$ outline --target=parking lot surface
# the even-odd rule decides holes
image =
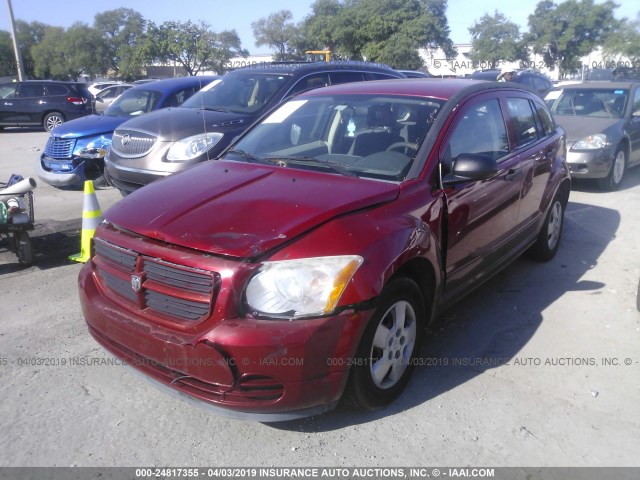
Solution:
[[[23,268],[4,241],[0,246],[0,466],[413,466],[417,465],[482,466],[640,466],[640,411],[637,404],[640,397],[640,313],[636,308],[640,260],[640,169],[630,171],[620,191],[604,194],[588,184],[577,184],[570,195],[561,247],[554,261],[544,264],[520,259],[445,313],[431,331],[419,365],[405,393],[390,407],[373,413],[340,408],[321,416],[290,422],[267,424],[222,418],[161,393],[104,352],[88,334],[79,306],[76,279],[81,266],[66,259],[79,251],[83,193],[78,190],[59,190],[42,183],[34,191],[36,228],[32,233],[35,265]],[[36,163],[48,134],[35,130],[7,129],[0,134],[0,181],[7,181],[12,173],[35,177]],[[118,191],[108,187],[95,192],[103,212],[120,198]]]

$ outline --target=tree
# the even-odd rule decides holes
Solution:
[[[287,10],[282,10],[271,14],[266,18],[259,19],[251,24],[256,42],[257,47],[265,45],[273,48],[277,51],[273,58],[278,61],[292,60],[296,58],[295,48],[292,44],[296,39],[298,35],[298,29],[292,22],[293,17],[291,11]]]
[[[76,79],[82,74],[93,75],[99,73],[104,73],[104,65],[102,61],[106,52],[104,41],[96,30],[83,23],[76,23],[66,30],[60,27],[47,27],[42,40],[38,45],[34,45],[31,50],[35,66],[35,74],[43,78]]]
[[[319,0],[312,7],[314,14],[305,20],[305,30],[312,34],[316,32],[320,42],[347,58],[384,62],[394,67],[413,69],[421,67],[423,62],[418,52],[419,48],[430,49],[442,48],[448,58],[455,55],[446,16],[447,0],[350,0],[344,3],[334,0]]]
[[[591,52],[595,47],[603,45],[610,33],[618,28],[619,22],[613,17],[613,10],[618,6],[610,0],[599,4],[594,4],[593,0],[568,0],[558,5],[554,4],[551,0],[543,0],[537,4],[534,14],[529,16],[529,33],[528,38],[533,44],[534,52],[542,55],[545,63],[550,69],[558,68],[559,78],[563,78],[566,71],[573,71],[581,67],[578,63],[579,58]]]
[[[493,15],[485,14],[468,29],[472,39],[472,47],[471,60],[475,63],[486,63],[491,68],[497,68],[500,62],[511,62],[519,60],[523,61],[527,59],[526,45],[522,41],[518,25],[508,20],[503,14],[496,10]]]
[[[7,76],[16,75],[17,71],[12,40],[10,33],[6,31],[0,30],[0,77]]]
[[[164,63],[174,63],[183,67],[189,75],[195,75],[206,68],[219,72],[223,72],[225,64],[234,56],[245,56],[249,53],[241,47],[241,42],[236,31],[234,30],[217,33],[210,31],[208,25],[201,21],[198,25],[188,21],[186,22],[165,22],[159,26],[149,22],[144,42],[141,47],[142,57],[149,61],[158,61]]]
[[[16,20],[16,25],[18,44],[21,54],[25,73],[27,77],[33,77],[35,73],[35,65],[31,51],[34,46],[39,44],[43,39],[48,26],[43,23],[35,21],[28,23],[21,20]]]
[[[144,34],[145,26],[145,21],[141,14],[130,8],[119,8],[114,10],[107,11],[94,15],[94,27],[105,41],[106,51],[104,71],[112,70],[121,78],[128,80],[141,77],[142,71],[137,55],[138,43]]]
[[[612,62],[620,61],[624,58],[629,60],[631,65],[640,68],[640,11],[635,21],[623,20],[619,29],[612,33],[604,44],[603,51],[603,56],[607,61]]]

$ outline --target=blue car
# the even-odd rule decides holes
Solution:
[[[38,175],[41,180],[55,187],[73,187],[82,185],[85,180],[93,180],[99,183],[103,182],[104,158],[110,146],[113,132],[119,125],[132,118],[157,109],[178,106],[201,88],[219,77],[215,76],[198,76],[160,80],[130,88],[119,97],[100,115],[91,115],[64,123],[53,129],[38,163]]]

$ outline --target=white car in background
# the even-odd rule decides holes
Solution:
[[[119,83],[121,84],[114,85],[107,87],[100,91],[95,95],[95,109],[96,113],[102,113],[109,106],[124,92],[134,86],[133,84]]]

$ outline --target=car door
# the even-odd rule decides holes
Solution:
[[[515,92],[507,95],[505,100],[508,119],[507,123],[510,139],[510,149],[519,161],[521,166],[522,182],[521,197],[517,222],[519,231],[525,231],[528,226],[535,227],[537,218],[542,214],[542,202],[551,172],[553,158],[558,147],[557,139],[551,138],[551,134],[555,131],[553,121],[545,108],[525,96],[518,96]]]
[[[17,87],[17,83],[9,83],[0,85],[0,123],[10,123],[12,117],[14,112],[14,102],[16,94]]]
[[[446,240],[447,244],[445,261],[446,277],[446,288],[445,297],[454,297],[474,283],[483,279],[510,259],[516,229],[522,181],[520,158],[509,151],[507,129],[498,92],[481,94],[462,107],[457,114],[440,149],[440,166],[443,176],[449,172],[460,154],[478,154],[492,157],[497,163],[497,172],[488,179],[461,183],[445,188],[444,193],[447,211]]]
[[[24,82],[19,85],[14,103],[13,121],[22,124],[38,124],[41,122],[42,112],[44,110],[46,101],[45,96],[44,85],[39,82]]]
[[[630,166],[640,163],[640,85],[636,85],[634,90],[632,88],[631,97],[632,105],[631,112],[631,116],[628,122],[628,129],[631,145],[629,161]]]

